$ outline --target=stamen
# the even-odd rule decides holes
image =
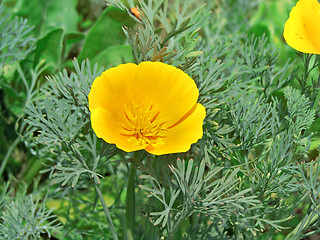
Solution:
[[[160,113],[159,111],[153,118],[151,121],[151,123],[153,123],[159,115]]]
[[[165,137],[163,133],[168,130],[163,126],[167,121],[159,122],[158,118],[160,113],[154,107],[152,103],[151,103],[149,108],[145,108],[148,110],[143,110],[140,104],[136,104],[133,101],[129,109],[127,106],[126,109],[125,116],[128,121],[128,125],[122,126],[124,131],[121,135],[129,137],[131,136],[140,146],[145,145],[149,145],[154,147],[163,144]]]

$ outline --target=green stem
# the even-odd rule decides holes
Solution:
[[[318,92],[318,93],[313,105],[312,110],[316,111],[317,108],[319,104],[320,98],[320,88]]]
[[[176,232],[179,228],[182,223],[183,223],[185,219],[188,214],[186,213],[184,213],[179,219],[168,234],[168,238],[166,239],[170,240],[174,238]]]
[[[0,172],[0,180],[2,177],[2,175],[6,166],[10,156],[13,151],[16,147],[20,141],[20,137],[18,136],[8,150],[4,159],[1,165]]]
[[[103,207],[103,209],[104,211],[110,226],[110,227],[113,237],[114,240],[118,240],[118,237],[112,221],[108,208],[105,202],[104,198],[100,189],[98,185],[95,182],[95,189],[98,196]]]
[[[317,108],[319,104],[320,98],[320,88],[317,95],[317,96],[313,104],[312,109],[312,110],[316,112]],[[311,132],[312,131],[310,127],[306,130],[306,131],[305,135],[308,136]]]
[[[127,187],[126,200],[126,213],[127,233],[127,239],[130,240],[134,240],[133,235],[134,226],[135,218],[135,178],[136,170],[133,165],[132,163],[131,165],[129,175],[128,183]]]
[[[240,239],[239,228],[237,224],[236,225],[237,219],[236,222],[234,224],[234,233],[235,239]]]

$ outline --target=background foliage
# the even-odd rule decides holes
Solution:
[[[235,0],[213,1],[174,0],[117,1],[91,0],[3,0],[0,6],[0,130],[0,157],[1,161],[0,172],[1,191],[0,206],[0,238],[9,239],[231,239],[304,239],[319,236],[319,172],[319,125],[320,80],[318,56],[298,53],[286,45],[282,37],[283,26],[294,3],[288,0],[284,1]],[[144,152],[126,153],[98,139],[91,128],[87,98],[92,82],[104,70],[123,62],[160,61],[176,66],[189,74],[196,82],[200,92],[199,100],[206,108],[207,114],[204,124],[204,137],[186,153],[152,156]],[[140,12],[139,18],[129,11],[136,6]]]

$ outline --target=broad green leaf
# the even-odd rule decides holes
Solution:
[[[46,36],[39,40],[38,41],[36,45],[35,57],[34,62],[34,66],[35,66],[40,62],[44,61],[47,64],[50,71],[53,72],[59,67],[61,60],[63,45],[63,39],[64,33],[63,29],[56,29],[47,34]]]
[[[120,45],[124,43],[126,39],[124,35],[122,30],[122,26],[130,24],[132,21],[126,12],[111,6],[109,6],[102,14],[96,22],[89,31],[84,44],[83,48],[78,56],[78,60],[81,61],[87,58],[91,60],[100,53],[107,48],[111,46]]]
[[[79,18],[78,14],[76,10],[77,2],[79,1],[75,0],[49,0],[48,2],[47,9],[47,13],[46,18],[43,25],[43,34],[45,34],[52,30],[57,28],[61,28],[63,29],[65,33],[72,33],[77,32],[77,26]]]
[[[69,54],[70,50],[73,46],[76,43],[84,39],[85,38],[85,34],[78,32],[74,32],[72,33],[66,33],[65,36],[65,43],[64,48],[65,46],[64,54]],[[65,55],[64,57],[66,58],[69,57]],[[76,57],[74,54],[73,56],[69,56],[72,57]],[[71,63],[72,65],[72,62]]]
[[[77,32],[77,25],[79,18],[76,8],[77,4],[77,0],[31,0],[18,0],[15,9],[16,15],[27,18],[30,25],[35,25],[36,27],[34,32],[38,34],[41,37],[46,36],[51,30],[58,28],[62,28],[66,33]]]
[[[20,92],[18,93],[14,88],[9,85],[8,85],[2,81],[0,81],[0,89],[1,89],[5,92],[4,101],[7,107],[10,108],[11,112],[13,112],[16,116],[20,116],[23,111],[23,103],[25,98],[25,94],[24,92]]]
[[[100,53],[95,57],[92,59],[92,63],[97,63],[99,68],[105,66],[109,65],[116,66],[123,63],[134,62],[134,59],[131,47],[130,45],[120,45],[118,46],[112,46],[107,48]]]
[[[255,24],[249,29],[249,33],[248,36],[252,36],[253,34],[257,37],[260,37],[264,35],[267,37],[267,42],[269,43],[270,36],[269,23],[266,21],[259,21],[259,22]]]
[[[83,33],[77,32],[73,32],[71,33],[67,33],[66,36],[67,44],[72,44],[82,40],[86,37],[85,36]]]
[[[16,15],[22,17],[27,18],[30,25],[34,25],[35,27],[34,32],[39,33],[40,33],[42,26],[43,23],[45,19],[45,11],[47,4],[48,0],[35,0],[31,1],[27,0],[18,0],[15,7],[15,11]]]

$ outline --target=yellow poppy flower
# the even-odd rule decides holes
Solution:
[[[192,143],[197,142],[203,135],[202,125],[206,114],[205,109],[201,104],[197,103],[199,92],[195,83],[188,75],[181,70],[169,65],[159,62],[143,62],[138,65],[131,63],[123,64],[105,71],[101,76],[95,79],[88,97],[89,101],[89,108],[91,112],[91,124],[93,129],[97,136],[125,151],[129,152],[144,149],[150,153],[158,155],[188,151]]]
[[[297,50],[305,53],[320,54],[320,3],[316,0],[299,0],[296,5],[296,6],[292,8],[289,18],[286,23],[284,29],[284,37],[288,45]]]

